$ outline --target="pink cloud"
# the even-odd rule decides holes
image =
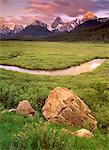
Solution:
[[[8,18],[2,17],[0,17],[0,26],[4,25],[3,24],[11,28],[14,28],[12,27],[16,25],[16,24],[25,26],[30,24],[35,20],[41,20],[43,22],[50,23],[48,22],[52,21],[53,17],[49,16],[44,16],[42,15],[38,16],[40,15],[36,16],[21,16],[18,18],[13,17],[11,16],[6,17]],[[55,15],[54,17],[56,17]]]
[[[109,1],[107,0],[101,1],[103,0],[95,0],[97,1],[89,0],[29,0],[29,1],[26,7],[24,8],[26,13],[35,13],[33,14],[40,13],[46,15],[51,15],[51,16],[55,14],[66,15],[72,17],[73,17],[84,14],[87,11],[92,11],[96,12],[100,10],[108,10],[109,6]]]
[[[51,22],[55,17],[60,16],[66,16],[66,18],[76,17],[83,14],[88,11],[98,12],[100,9],[100,12],[103,12],[103,10],[107,10],[107,14],[109,12],[108,8],[109,4],[109,1],[107,0],[101,1],[103,0],[95,0],[97,1],[89,0],[16,0],[12,3],[13,0],[0,0],[0,2],[7,4],[6,7],[8,12],[12,12],[8,14],[11,15],[15,16],[14,17],[10,16],[11,17],[7,17],[7,13],[3,15],[5,17],[0,17],[0,24],[4,24],[8,25],[12,27],[13,25],[18,24],[24,25],[29,24],[35,19],[43,21],[47,23]],[[17,8],[17,12],[16,10]],[[14,5],[11,5],[12,4]],[[21,15],[23,16],[20,16]],[[16,16],[18,17],[15,17]]]
[[[33,16],[34,17],[30,16],[20,16],[19,18],[15,18],[11,16],[7,17],[9,18],[1,17],[0,18],[0,26],[4,24],[5,25],[11,28],[15,25],[17,24],[21,25],[25,25],[24,26],[31,23],[34,19],[37,19]]]
[[[70,1],[62,0],[45,0],[47,1],[41,0],[30,0],[26,8],[25,7],[25,12],[28,13],[41,13],[46,15],[50,14],[48,15],[60,14],[64,14],[72,17],[77,16],[82,14],[88,10],[93,8],[94,4],[92,1],[93,0],[68,0]]]

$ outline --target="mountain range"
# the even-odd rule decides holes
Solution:
[[[51,41],[66,41],[70,42],[75,41],[95,41],[93,42],[97,41],[100,42],[98,41],[108,42],[109,44],[109,19],[105,18],[100,18],[98,19],[88,20],[85,22],[79,25],[74,29],[70,32],[64,32],[52,35],[49,36],[42,40]]]
[[[25,27],[24,27],[21,25],[15,25],[12,30],[8,27],[4,25],[3,24],[0,28],[0,39],[14,39],[25,38],[45,37],[53,35],[53,36],[64,32],[68,32],[68,33],[73,31],[73,30],[81,28],[81,29],[86,28],[90,28],[99,27],[106,23],[109,19],[109,18],[97,18],[97,17],[94,13],[90,12],[86,12],[88,13],[84,14],[83,18],[81,19],[76,18],[71,21],[65,22],[59,17],[58,17],[52,22],[50,26],[40,21],[36,20],[35,20],[30,24]],[[49,29],[50,27],[50,31]]]

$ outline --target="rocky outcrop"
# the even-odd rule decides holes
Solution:
[[[91,127],[92,129],[96,129],[97,125],[97,123],[96,119],[92,116],[91,111],[85,103],[72,91],[65,88],[61,88],[60,87],[56,88],[52,91],[50,93],[47,100],[46,101],[44,107],[42,109],[42,113],[45,118],[51,122],[62,123],[69,124],[69,125],[85,127],[86,125]]]
[[[72,133],[72,135],[79,137],[90,138],[94,137],[93,133],[86,129],[81,129],[77,131]]]
[[[31,107],[30,103],[26,100],[22,100],[24,101],[20,101],[17,108],[16,107],[16,112],[19,113],[30,116],[34,116],[35,112],[35,110]]]

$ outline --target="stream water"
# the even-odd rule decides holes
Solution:
[[[82,64],[78,66],[73,66],[69,68],[63,69],[53,70],[47,71],[49,70],[33,70],[25,69],[15,66],[4,65],[0,65],[0,69],[1,68],[8,70],[20,72],[25,73],[37,75],[42,75],[53,76],[57,76],[72,75],[77,75],[83,73],[92,71],[102,64],[107,60],[105,59],[94,59],[90,61]]]

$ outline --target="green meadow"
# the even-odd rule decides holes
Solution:
[[[79,75],[75,76],[55,76],[57,77],[31,75],[17,72],[0,69],[0,150],[108,150],[109,148],[109,60],[108,60],[93,71],[89,73],[83,73]],[[14,65],[30,69],[52,69],[67,68],[73,65],[77,65],[95,58],[109,58],[109,43],[103,43],[77,42],[73,43],[61,42],[43,42],[21,41],[0,41],[0,64]],[[72,127],[67,125],[50,123],[45,120],[41,113],[41,109],[43,106],[47,97],[51,90],[56,87],[65,87],[74,91],[88,106],[91,110],[93,115],[95,116],[98,122],[98,126],[97,130],[93,132],[95,136],[91,139],[88,139],[73,137],[70,133],[80,128],[78,127]],[[35,118],[31,118],[13,113],[1,113],[3,110],[17,107],[19,101],[24,100],[24,99],[28,100],[36,111],[37,112]],[[67,133],[65,132],[66,128],[69,132]]]
[[[73,65],[77,65],[83,62],[85,62],[91,60],[95,58],[109,58],[109,44],[99,43],[92,43],[84,42],[86,43],[80,42],[75,43],[59,42],[60,43],[56,42],[29,42],[19,41],[21,42],[15,41],[6,41],[2,42],[1,40],[0,45],[0,64],[4,64],[20,66],[20,67],[32,69],[52,69],[65,68],[69,67]]]

